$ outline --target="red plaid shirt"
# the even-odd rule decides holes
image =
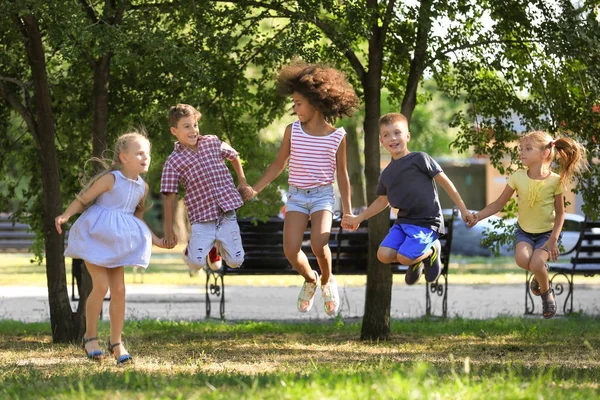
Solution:
[[[165,163],[162,174],[160,191],[164,194],[178,192],[180,180],[183,184],[186,192],[184,201],[188,211],[189,221],[193,224],[217,219],[221,211],[225,212],[237,209],[243,205],[243,201],[234,183],[232,176],[223,159],[233,160],[239,155],[235,150],[215,136],[207,135],[199,137],[197,145],[199,149],[197,153],[178,142],[175,143],[175,147]]]

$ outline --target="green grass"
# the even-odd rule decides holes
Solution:
[[[0,398],[16,399],[35,398],[72,399],[144,399],[167,398],[196,399],[438,399],[591,399],[600,396],[600,318],[576,316],[549,320],[514,318],[499,318],[491,320],[437,319],[422,319],[393,322],[391,339],[384,342],[359,342],[360,325],[337,319],[324,323],[282,323],[248,322],[241,323],[136,321],[126,323],[124,334],[128,348],[135,357],[135,365],[119,368],[108,358],[101,363],[87,361],[78,345],[52,344],[48,333],[50,324],[29,324],[7,321],[0,322]],[[108,335],[108,325],[102,322],[99,335],[104,338]]]

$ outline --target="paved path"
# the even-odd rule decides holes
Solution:
[[[324,313],[320,291],[316,294],[315,306],[308,314],[300,314],[296,309],[296,300],[300,287],[226,286],[226,319],[231,320],[317,320],[330,318]],[[126,319],[200,320],[205,318],[205,297],[204,286],[184,286],[139,284],[127,286]],[[514,285],[449,285],[448,315],[480,319],[491,318],[501,315],[524,316],[524,284]],[[28,322],[45,321],[49,319],[47,292],[46,287],[16,286],[2,286],[0,290],[0,319],[8,319]],[[403,284],[393,285],[391,318],[412,318],[425,315],[425,285],[409,287]],[[365,286],[340,286],[340,295],[342,299],[341,314],[344,318],[360,318],[364,312]],[[575,288],[574,309],[592,315],[600,315],[600,285],[577,284]],[[212,296],[212,318],[219,318],[219,306],[217,297]],[[433,313],[441,314],[441,298],[433,296]],[[541,299],[535,298],[536,315],[540,317]],[[104,319],[108,319],[108,302],[104,304]],[[563,299],[558,296],[560,315]]]

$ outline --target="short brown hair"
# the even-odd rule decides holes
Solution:
[[[402,122],[406,124],[408,127],[408,120],[404,115],[400,113],[396,113],[392,112],[393,113],[388,113],[381,116],[379,120],[378,125],[380,127],[383,125],[387,125],[392,124],[396,122]]]
[[[176,128],[179,120],[182,118],[192,116],[198,121],[202,118],[202,114],[192,106],[187,104],[178,104],[170,108],[168,115],[169,126]]]

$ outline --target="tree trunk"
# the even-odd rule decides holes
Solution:
[[[362,164],[360,158],[360,154],[357,127],[353,124],[345,126],[347,133],[346,137],[347,145],[346,151],[347,155],[347,166],[351,187],[351,195],[352,207],[355,209],[359,209],[366,205],[364,182],[363,177]]]
[[[94,62],[94,79],[92,97],[93,114],[92,141],[92,150],[93,156],[101,158],[107,147],[108,139],[109,103],[109,94],[108,90],[110,69],[111,53],[107,53]]]
[[[401,113],[409,120],[409,126],[416,104],[418,87],[424,71],[427,54],[428,41],[431,29],[432,0],[423,0],[419,10],[417,34],[413,59],[411,61],[406,91],[401,106]]]
[[[361,340],[386,340],[390,334],[390,320],[392,275],[390,266],[379,262],[376,256],[379,245],[389,230],[389,214],[387,210],[369,219],[369,261],[367,271],[367,284],[364,316],[361,331]],[[370,205],[377,198],[376,191],[380,173],[380,154],[378,121],[380,114],[380,105],[383,47],[383,42],[380,37],[381,31],[378,25],[378,18],[375,19],[372,25],[372,35],[369,41],[368,71],[364,83],[365,111],[364,131],[365,149],[365,168],[367,201]],[[375,1],[370,5],[376,7],[378,3]]]
[[[35,18],[31,15],[22,17],[22,31],[25,37],[25,46],[28,60],[30,64],[35,96],[36,130],[32,133],[35,139],[40,153],[44,215],[43,226],[45,242],[46,260],[46,269],[52,336],[54,342],[68,342],[80,337],[80,323],[77,314],[73,315],[67,291],[65,267],[63,254],[64,248],[63,236],[59,235],[55,227],[54,218],[62,212],[62,205],[57,153],[55,143],[55,125],[47,76],[44,51],[42,43],[42,38]]]

